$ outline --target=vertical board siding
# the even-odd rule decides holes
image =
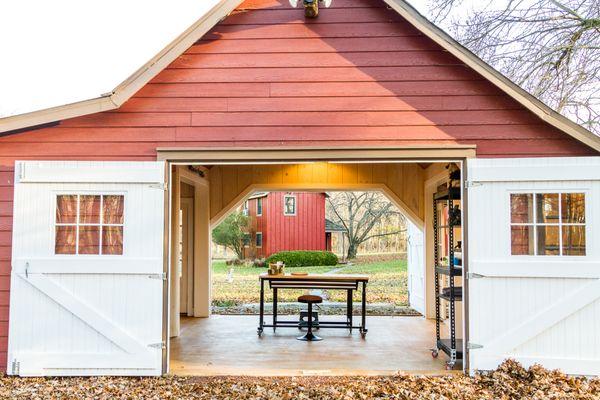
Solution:
[[[163,273],[163,262],[164,192],[148,183],[21,183],[17,187],[11,299],[13,311],[10,317],[10,357],[21,362],[21,374],[86,375],[110,374],[125,375],[156,375],[161,373],[161,349],[149,349],[146,345],[162,341],[162,302],[163,284],[161,279],[149,279],[149,275]],[[124,215],[123,256],[54,256],[55,195],[61,193],[121,193],[125,195]],[[132,339],[142,351],[132,352],[122,343],[114,342],[110,335],[115,331],[104,332],[94,326],[97,320],[77,317],[75,310],[78,304],[88,306]],[[66,291],[70,305],[64,307],[28,279],[45,282]],[[142,166],[137,163],[120,163],[114,167],[135,174],[139,168],[149,169],[153,167],[159,183],[164,170],[164,163],[153,163]],[[72,164],[57,162],[45,166],[46,170],[72,168]],[[98,171],[110,167],[103,162],[85,165]],[[86,357],[86,368],[69,362]],[[29,275],[21,276],[27,262],[31,270]],[[133,265],[143,265],[140,270],[125,270]],[[149,360],[146,364],[140,366],[137,357]],[[6,352],[6,339],[1,348]],[[107,181],[116,181],[114,174]],[[104,357],[115,361],[100,361]],[[59,172],[53,175],[60,181]],[[47,370],[47,363],[54,365]]]
[[[250,236],[251,234],[250,246],[244,250],[245,257],[253,259],[256,258],[262,258],[266,256],[265,238],[266,216],[264,210],[266,197],[263,197],[263,213],[261,216],[257,215],[257,210],[258,198],[253,198],[248,200],[248,204],[249,230]],[[256,247],[256,236],[257,232],[263,232],[263,243],[261,248]],[[247,186],[250,182],[245,182],[241,184]]]
[[[598,267],[600,260],[600,248],[598,240],[600,221],[600,180],[581,179],[590,171],[600,170],[598,159],[543,159],[475,160],[468,162],[470,176],[481,184],[469,188],[469,272],[483,275],[483,278],[469,280],[469,306],[470,340],[484,348],[471,350],[471,364],[474,369],[492,369],[505,358],[513,358],[527,365],[539,363],[549,368],[559,368],[568,373],[584,375],[600,374],[600,274]],[[586,192],[586,255],[579,257],[541,256],[510,256],[510,192]],[[549,181],[532,180],[535,168],[543,168],[546,179],[552,176],[561,176],[561,180]],[[520,168],[521,174],[513,175],[508,168]],[[570,177],[564,175],[568,170]]]
[[[267,227],[269,244],[267,256],[280,251],[293,250],[325,250],[325,193],[297,192],[270,192],[266,199],[268,205],[267,222]],[[283,199],[286,194],[295,195],[297,212],[295,216],[287,216],[283,214]]]

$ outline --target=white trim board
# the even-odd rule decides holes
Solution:
[[[13,271],[18,273],[30,275],[35,274],[116,274],[128,275],[148,275],[153,277],[157,274],[162,274],[163,264],[162,258],[137,258],[118,256],[94,255],[90,256],[84,255],[71,255],[69,256],[58,256],[42,258],[21,258],[13,259],[12,264]]]
[[[164,184],[164,169],[156,169],[156,162],[137,162],[133,165],[129,162],[110,162],[110,166],[103,162],[91,162],[83,164],[76,161],[15,161],[15,181],[22,183],[109,183]]]
[[[518,159],[508,158],[500,161],[489,159],[470,159],[468,164],[472,167],[468,179],[473,182],[507,182],[564,181],[595,181],[600,180],[600,157],[555,157],[553,158],[522,158]],[[547,173],[551,167],[552,173]]]

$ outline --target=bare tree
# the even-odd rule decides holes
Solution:
[[[344,233],[348,240],[347,259],[356,258],[358,248],[360,244],[372,238],[377,237],[399,234],[406,231],[404,222],[394,230],[383,232],[374,232],[374,228],[383,220],[389,219],[393,215],[401,215],[391,202],[382,194],[377,192],[334,192],[329,194],[327,212],[329,218],[335,222],[342,225],[346,230]]]
[[[430,0],[430,15],[446,28],[456,39],[519,85],[562,114],[578,122],[593,131],[600,133],[600,0],[491,0],[480,2],[471,10],[467,10],[464,0]],[[461,11],[452,13],[452,9]]]

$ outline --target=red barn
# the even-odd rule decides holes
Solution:
[[[243,206],[251,220],[245,256],[249,258],[258,258],[267,257],[275,252],[290,250],[329,250],[326,239],[325,208],[326,193],[296,192],[272,192],[258,194],[249,198]]]
[[[444,167],[450,160],[460,167],[460,209],[463,225],[454,238],[462,242],[462,267],[457,278],[463,280],[456,325],[465,329],[452,354],[462,354],[465,371],[494,369],[506,357],[582,375],[600,374],[600,180],[600,138],[555,112],[471,53],[402,0],[337,0],[316,19],[308,19],[285,0],[221,0],[131,77],[94,98],[0,120],[0,365],[14,375],[157,375],[168,372],[170,337],[179,335],[180,291],[190,291],[187,313],[206,318],[210,308],[210,229],[255,192],[324,192],[336,190],[379,190],[386,194],[414,225],[409,258],[418,268],[410,294],[419,293],[427,317],[440,296],[432,282],[440,256],[434,246],[432,207],[435,189],[449,180]],[[189,224],[179,231],[184,185],[191,185]],[[526,194],[530,202],[522,219],[511,214],[511,197]],[[180,285],[179,260],[189,264],[187,286]],[[547,194],[554,219],[545,220],[541,193]],[[544,246],[548,238],[555,241],[551,252]],[[405,356],[402,351],[390,351],[390,358]],[[180,237],[194,240],[180,248]]]

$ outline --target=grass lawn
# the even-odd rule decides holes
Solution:
[[[408,305],[407,280],[407,266],[405,260],[394,260],[392,261],[362,262],[358,261],[355,265],[343,266],[345,265],[331,266],[306,267],[294,269],[311,273],[324,273],[331,272],[343,274],[368,274],[370,279],[367,289],[367,302],[372,303],[389,303],[398,306],[404,306]],[[258,275],[267,269],[244,266],[227,266],[224,261],[213,261],[212,289],[213,305],[218,306],[231,306],[259,302],[259,286]],[[304,290],[280,290],[279,295],[279,302],[295,302],[298,296],[302,294]],[[346,293],[342,291],[327,291],[326,295],[329,301],[345,302]],[[229,268],[233,268],[232,281],[227,281]],[[272,291],[268,290],[265,292],[267,301],[271,300]],[[360,301],[360,292],[355,292],[355,301]]]

